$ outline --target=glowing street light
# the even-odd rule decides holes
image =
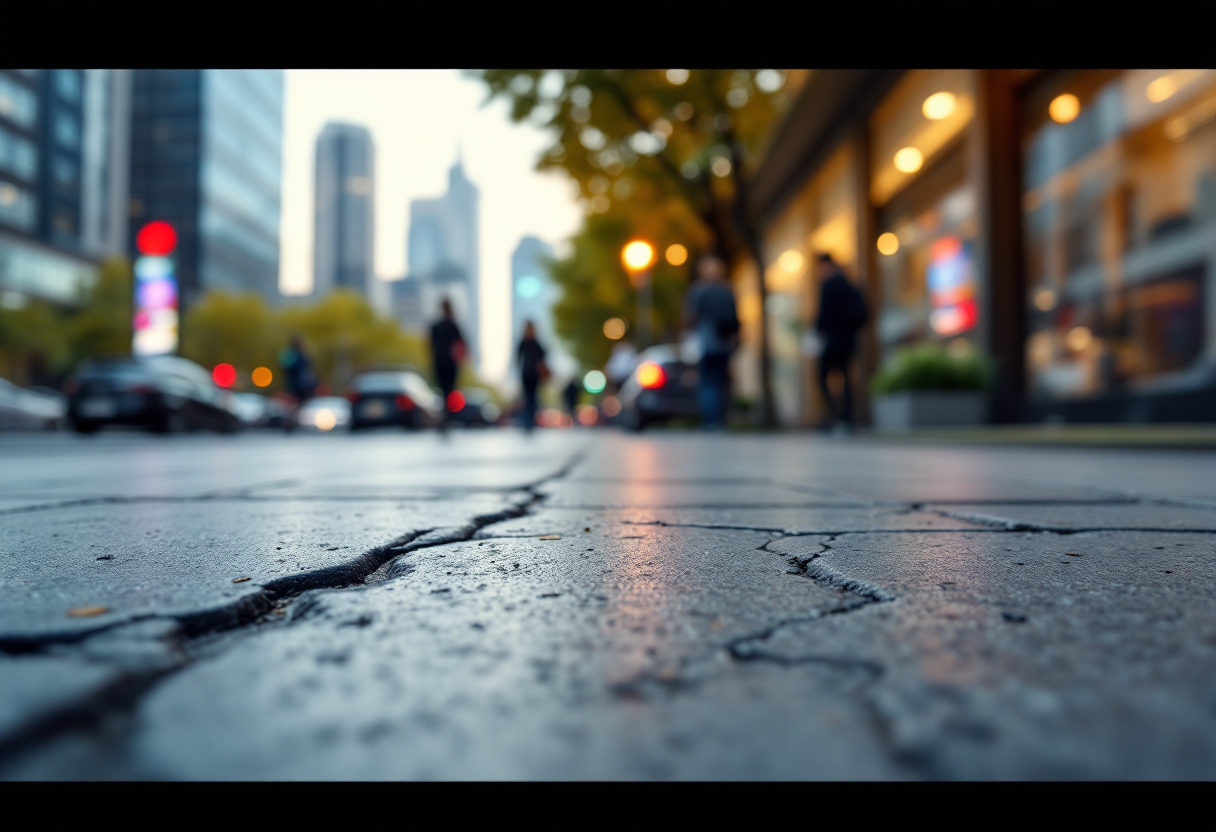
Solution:
[[[622,260],[627,269],[632,272],[641,272],[650,267],[654,261],[654,249],[649,243],[639,240],[634,240],[625,245],[622,251]]]
[[[649,271],[655,260],[655,248],[649,243],[642,240],[632,240],[624,246],[621,253],[622,262],[630,274],[631,280],[638,289],[639,312],[637,318],[642,335],[640,339],[642,347],[649,346],[652,314],[652,288]]]

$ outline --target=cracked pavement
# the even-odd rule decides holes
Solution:
[[[430,435],[0,437],[0,768],[1,779],[780,779],[1212,779],[1216,764],[1216,482],[1209,453],[911,446],[788,435],[619,434],[601,431],[496,431]]]

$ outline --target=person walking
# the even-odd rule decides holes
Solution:
[[[532,321],[526,321],[522,338],[516,350],[516,359],[519,366],[524,397],[524,405],[522,416],[525,431],[531,433],[536,423],[538,407],[538,391],[540,383],[548,378],[549,372],[545,362],[546,352],[537,339],[535,327]]]
[[[863,294],[845,275],[841,267],[827,253],[817,256],[817,270],[821,287],[816,329],[819,336],[818,378],[820,389],[828,408],[829,418],[826,426],[848,433],[853,427],[853,398],[850,377],[851,364],[857,349],[857,334],[869,320],[869,311]],[[829,386],[829,378],[835,371],[843,377],[842,400],[838,406]]]
[[[447,298],[441,302],[441,318],[432,326],[431,335],[432,361],[436,381],[441,390],[443,398],[440,430],[446,430],[451,420],[449,402],[455,389],[460,366],[467,353],[466,343],[459,327],[455,322],[451,304]]]
[[[725,428],[730,386],[729,361],[737,341],[739,326],[735,297],[727,281],[726,261],[712,254],[698,259],[694,269],[694,281],[688,292],[685,302],[685,324],[696,333],[695,343],[698,353],[698,395],[704,429],[720,430]]]
[[[280,362],[284,368],[287,390],[293,400],[293,410],[284,421],[285,430],[291,433],[298,425],[298,416],[300,408],[316,394],[317,378],[310,358],[304,344],[303,337],[299,334],[294,334],[291,338],[289,347],[281,355]]]
[[[563,398],[566,409],[571,419],[571,426],[578,425],[577,416],[577,410],[580,387],[578,377],[573,377],[563,390]]]

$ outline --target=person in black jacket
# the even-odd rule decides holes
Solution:
[[[546,351],[538,341],[535,327],[532,321],[526,321],[522,338],[517,348],[516,359],[519,366],[524,397],[524,406],[522,415],[523,427],[530,434],[535,426],[539,407],[538,398],[538,389],[541,382],[546,380],[549,374],[546,362]]]
[[[451,302],[445,298],[441,304],[442,318],[433,325],[431,332],[432,360],[436,381],[440,387],[444,398],[441,428],[446,428],[450,421],[449,399],[455,388],[460,365],[464,359],[466,352],[466,345],[459,327],[454,320]]]
[[[849,430],[853,421],[853,406],[850,376],[850,367],[857,348],[857,333],[868,320],[868,310],[864,297],[829,254],[818,255],[817,268],[821,289],[816,328],[820,341],[818,376],[821,391],[829,409],[831,419]],[[843,378],[843,401],[838,409],[828,384],[829,374],[839,372]]]

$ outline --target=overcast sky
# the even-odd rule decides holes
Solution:
[[[540,151],[547,146],[543,133],[529,125],[511,125],[504,101],[481,108],[485,88],[454,70],[287,70],[286,91],[281,287],[286,295],[308,292],[312,284],[312,247],[313,173],[315,142],[326,120],[342,120],[364,125],[371,131],[376,149],[376,274],[382,278],[399,278],[405,273],[408,204],[411,199],[439,196],[446,188],[448,170],[455,160],[458,144],[462,147],[466,175],[481,189],[481,338],[486,347],[486,375],[495,380],[507,370],[507,347],[510,341],[510,255],[521,237],[531,233],[556,245],[577,230],[580,214],[572,185],[558,175],[541,175],[532,170]]]

